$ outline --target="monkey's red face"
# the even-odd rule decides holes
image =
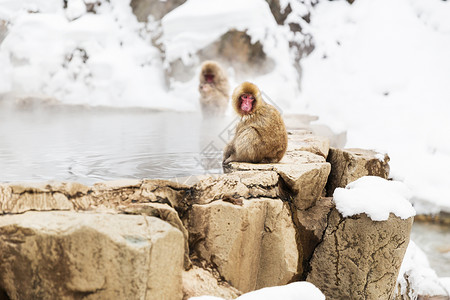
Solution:
[[[253,95],[251,94],[242,94],[240,98],[241,100],[240,108],[244,113],[248,113],[252,110],[253,106],[253,103],[255,99]]]
[[[214,74],[210,73],[205,73],[207,74],[204,74],[205,81],[208,83],[213,83],[214,81]]]

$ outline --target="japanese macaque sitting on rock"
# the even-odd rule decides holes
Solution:
[[[204,117],[215,116],[222,116],[224,115],[228,105],[229,94],[230,90],[228,79],[226,74],[219,64],[213,61],[205,61],[202,65],[200,76],[199,78],[200,82],[199,86],[200,98],[200,103],[203,115]]]
[[[257,86],[249,82],[244,82],[235,89],[232,95],[232,105],[234,110],[242,117],[236,128],[234,137],[224,149],[223,164],[227,164],[231,162],[268,163],[275,163],[280,161],[286,152],[288,140],[285,125],[279,112],[271,105],[265,103]]]

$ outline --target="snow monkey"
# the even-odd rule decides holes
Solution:
[[[224,149],[223,164],[227,164],[231,162],[272,163],[279,162],[282,158],[286,151],[288,141],[286,128],[280,113],[271,105],[265,103],[257,86],[249,82],[244,82],[237,87],[233,92],[232,97],[232,105],[234,110],[242,117],[236,128],[234,137]]]
[[[200,76],[199,93],[200,91],[200,101],[202,112],[205,117],[210,116],[223,116],[226,110],[228,103],[230,89],[228,79],[226,74],[219,64],[213,61],[205,61],[202,65]]]

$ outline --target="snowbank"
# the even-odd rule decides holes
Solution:
[[[325,300],[325,297],[321,291],[316,287],[312,284],[308,282],[294,282],[283,286],[269,287],[247,293],[235,299],[238,300],[271,300],[275,299],[292,300],[296,300],[301,296],[302,299],[315,300]],[[221,300],[222,298],[210,296],[202,296],[198,297],[191,297],[190,300]]]
[[[407,184],[413,193],[411,199],[418,213],[436,213],[441,210],[450,211],[450,187],[447,176],[450,165],[450,141],[447,137],[450,131],[450,86],[447,81],[450,76],[450,17],[450,2],[415,0],[381,1],[359,0],[350,5],[345,1],[321,1],[312,12],[310,30],[316,41],[316,50],[304,59],[302,65],[304,69],[301,96],[302,101],[296,103],[296,109],[319,115],[321,122],[327,123],[337,131],[347,130],[348,147],[368,148],[388,153],[391,158],[391,177]]]
[[[398,277],[397,282],[400,286],[400,294],[408,294],[410,299],[417,299],[418,295],[427,296],[445,296],[450,294],[450,278],[439,278],[433,269],[431,269],[427,258],[424,252],[412,241],[410,241],[401,266]]]
[[[64,9],[61,1],[49,2],[43,0],[30,2],[22,1],[3,2],[0,15],[10,22],[9,32],[0,47],[0,61],[11,67],[7,74],[0,72],[0,76],[10,82],[9,89],[0,87],[0,92],[10,92],[17,95],[52,97],[69,104],[80,104],[114,106],[141,106],[162,109],[192,110],[195,106],[167,93],[160,53],[150,42],[150,37],[145,30],[145,26],[137,21],[131,10],[128,1],[101,1],[101,6],[96,7],[96,13],[87,13],[85,4],[77,0],[68,0],[68,8]],[[27,13],[29,9],[40,13]],[[10,61],[4,61],[6,56]]]
[[[389,181],[380,177],[374,176],[365,176],[347,185],[346,188],[338,188],[334,191],[333,198],[335,202],[337,210],[345,217],[351,216],[363,213],[367,214],[374,221],[388,220],[390,212],[401,218],[406,219],[415,215],[415,211],[410,202],[408,201],[411,196],[411,192],[406,185],[401,182],[395,181]]]

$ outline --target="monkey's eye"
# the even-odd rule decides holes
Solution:
[[[256,99],[252,96],[254,95],[248,94],[244,94],[240,97],[244,100],[250,101],[249,100],[253,101]]]

